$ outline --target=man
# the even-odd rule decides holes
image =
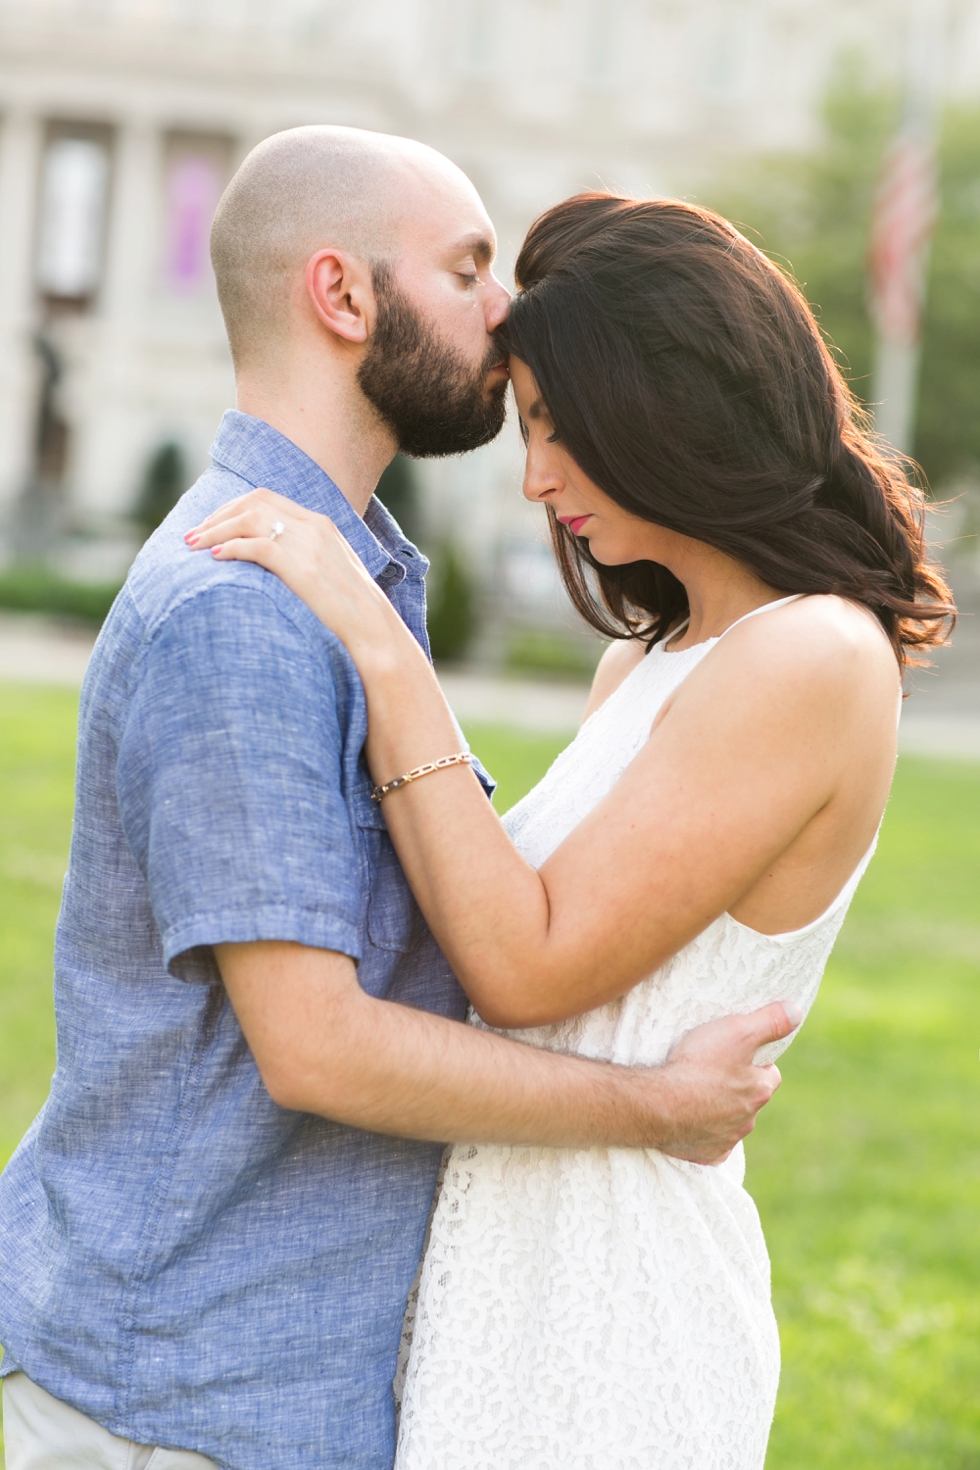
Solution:
[[[458,453],[492,439],[503,423],[506,376],[491,337],[509,298],[492,274],[493,231],[473,187],[446,159],[415,143],[342,129],[305,127],[269,139],[251,154],[225,193],[213,229],[213,260],[236,367],[239,409],[221,423],[210,468],[139,556],[101,636],[82,692],[75,833],[55,951],[59,1057],[50,1099],[7,1169],[0,1190],[0,1337],[3,1341],[8,1470],[71,1466],[296,1470],[343,1465],[388,1470],[394,1451],[392,1380],[406,1295],[413,1281],[443,1141],[482,1139],[557,1145],[650,1145],[702,1161],[721,1157],[749,1127],[779,1075],[751,1065],[756,1047],[792,1029],[782,1007],[700,1029],[662,1069],[636,1072],[543,1052],[461,1025],[465,1001],[419,916],[388,839],[361,754],[366,729],[363,691],[343,647],[283,585],[257,568],[188,554],[180,534],[225,501],[260,483],[331,516],[424,646],[424,562],[371,495],[398,446],[415,455]]]

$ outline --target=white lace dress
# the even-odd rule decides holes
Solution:
[[[755,1205],[743,1188],[742,1146],[718,1169],[679,1161],[652,1150],[460,1146],[450,1149],[405,1339],[411,1348],[404,1380],[396,1470],[762,1470],[779,1374],[779,1337],[770,1302],[769,1262]],[[807,1012],[869,853],[835,902],[816,922],[791,933],[767,937],[724,915],[626,996],[580,1018],[512,1035],[537,1046],[622,1063],[660,1064],[675,1040],[701,1022],[789,998]],[[524,857],[538,867],[602,798],[645,742],[660,705],[719,640],[670,654],[658,644],[591,718],[537,786],[504,820]],[[764,1047],[757,1060],[772,1060],[788,1043]]]

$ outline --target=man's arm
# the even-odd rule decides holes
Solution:
[[[317,1114],[369,1131],[443,1142],[476,1142],[564,1147],[647,1146],[696,1162],[711,1163],[721,1160],[754,1125],[755,1116],[781,1082],[776,1066],[756,1067],[751,1059],[759,1045],[785,1037],[799,1021],[776,1002],[751,1016],[714,1021],[689,1034],[661,1068],[635,1069],[563,1056],[367,995],[358,985],[354,963],[344,954],[278,941],[216,945],[215,952],[229,998],[271,1097],[282,1107]]]

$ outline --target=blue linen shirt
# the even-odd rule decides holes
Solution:
[[[418,911],[391,846],[362,755],[367,719],[362,685],[343,646],[278,579],[257,567],[188,552],[181,534],[219,505],[261,483],[332,517],[424,647],[424,560],[376,500],[362,522],[327,475],[293,444],[258,419],[232,411],[223,420],[208,469],[141,552],[98,640],[82,690],[74,831],[55,948],[57,1065],[49,1098],[0,1180],[0,1335],[4,1374],[17,1369],[115,1434],[143,1443],[198,1451],[229,1470],[389,1469],[394,1451],[392,1380],[406,1295],[418,1263],[441,1147],[384,1137],[278,1107],[267,1094],[221,983],[210,947],[219,942],[277,939],[340,951],[356,960],[359,983],[368,994],[462,1019],[465,1000]]]

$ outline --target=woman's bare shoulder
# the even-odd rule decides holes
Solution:
[[[583,718],[586,719],[602,705],[642,660],[646,652],[647,645],[636,640],[616,639],[605,649],[595,673],[588,703]]]
[[[767,657],[781,655],[798,663],[804,671],[825,662],[838,663],[844,667],[855,666],[895,669],[895,655],[882,625],[869,608],[835,594],[814,594],[762,616],[748,619],[732,632],[731,646],[743,654],[757,651]]]
[[[895,654],[880,622],[869,609],[842,597],[828,594],[809,596],[768,613],[747,619],[721,641],[711,658],[706,659],[690,687],[710,699],[712,683],[735,681],[747,691],[753,686],[762,697],[790,698],[795,689],[801,708],[820,706],[828,716],[836,703],[870,705],[881,701],[890,709],[897,694],[899,677]]]

